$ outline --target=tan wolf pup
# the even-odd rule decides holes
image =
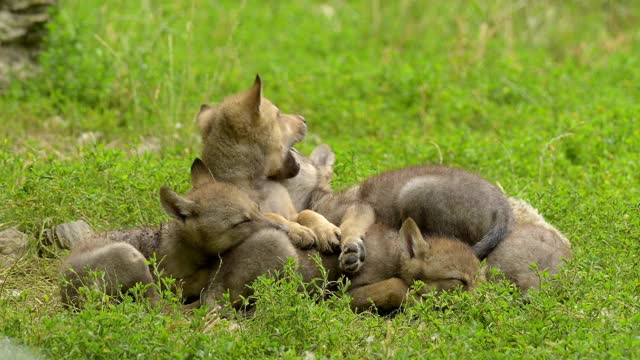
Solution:
[[[66,306],[79,307],[79,287],[97,285],[109,295],[116,295],[133,287],[136,283],[151,284],[155,280],[146,262],[155,255],[159,261],[159,267],[163,275],[181,279],[184,297],[198,297],[208,282],[211,262],[210,258],[236,245],[256,232],[266,229],[284,233],[282,225],[264,217],[255,204],[244,192],[231,185],[215,181],[206,166],[197,158],[191,168],[192,190],[183,197],[164,187],[160,191],[161,203],[164,209],[174,220],[157,228],[143,228],[111,231],[97,234],[84,240],[74,247],[61,268],[62,277],[61,290],[62,301]],[[93,284],[89,272],[104,271],[104,277]],[[157,295],[150,286],[146,294],[155,302]]]
[[[561,265],[572,257],[571,244],[565,236],[546,221],[535,208],[525,201],[512,197],[508,199],[514,213],[515,224],[511,232],[503,242],[490,253],[487,259],[487,268],[498,268],[506,278],[515,283],[525,295],[529,289],[539,289],[543,280],[538,273],[547,270],[550,280],[554,277]],[[530,265],[534,263],[537,267],[537,272]]]
[[[203,142],[202,160],[209,168],[216,179],[233,184],[249,194],[267,216],[288,226],[290,239],[297,245],[304,248],[315,244],[320,251],[329,252],[340,243],[340,229],[315,212],[303,209],[299,213],[291,202],[286,190],[276,181],[294,176],[299,172],[299,165],[289,150],[296,143],[302,140],[306,133],[307,127],[305,118],[299,115],[285,114],[263,95],[261,78],[257,76],[253,86],[248,91],[227,97],[217,106],[202,105],[197,120],[201,133]]]
[[[458,287],[468,290],[473,288],[478,279],[479,262],[469,246],[459,241],[442,237],[423,237],[415,222],[409,218],[403,224],[399,232],[381,224],[375,224],[369,228],[364,239],[368,253],[368,257],[359,272],[350,278],[351,283],[348,291],[352,297],[351,306],[354,310],[362,311],[374,307],[379,311],[390,311],[398,308],[406,301],[411,285],[418,279],[426,284],[417,295],[436,290],[451,290]],[[262,230],[222,255],[214,266],[210,283],[204,294],[204,302],[211,306],[216,305],[227,291],[235,307],[239,307],[241,298],[251,295],[251,289],[247,286],[259,276],[282,269],[287,257],[295,259],[306,283],[322,277],[312,256],[316,254],[320,255],[323,265],[328,272],[328,281],[336,281],[341,274],[338,262],[338,255],[319,254],[316,250],[303,250],[295,248],[283,233],[272,230]]]
[[[331,188],[335,155],[328,145],[319,145],[308,158],[296,151],[291,151],[301,165],[299,175],[281,182],[287,189],[297,209],[311,209],[323,215],[330,221],[340,225],[344,244],[341,256],[341,266],[347,273],[356,273],[365,261],[365,250],[362,239],[369,226],[376,222],[398,229],[406,218],[413,218],[422,232],[428,235],[440,235],[459,239],[471,245],[478,258],[483,259],[504,239],[511,229],[512,211],[505,197],[499,189],[479,176],[460,169],[438,166],[419,166],[385,172],[367,179],[363,182],[335,194]]]

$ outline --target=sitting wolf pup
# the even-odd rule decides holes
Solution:
[[[355,274],[365,262],[365,249],[361,240],[369,226],[376,222],[398,229],[406,218],[413,218],[422,232],[428,235],[439,235],[457,238],[471,245],[478,258],[483,259],[501,242],[510,231],[512,219],[512,212],[507,200],[500,190],[479,176],[460,169],[438,166],[421,166],[389,171],[369,178],[362,183],[337,193],[332,193],[331,184],[335,155],[327,145],[321,145],[314,150],[308,159],[297,151],[291,151],[301,165],[299,175],[281,182],[287,189],[297,209],[311,209],[323,215],[330,221],[340,225],[344,244],[348,244],[340,256],[344,271]]]
[[[209,168],[216,179],[236,185],[249,194],[267,216],[288,226],[290,239],[297,245],[304,248],[315,244],[322,252],[329,252],[339,244],[340,230],[317,213],[307,210],[298,212],[292,204],[286,190],[276,181],[295,176],[299,170],[299,165],[289,150],[296,143],[302,140],[306,133],[306,120],[302,116],[282,113],[272,102],[262,96],[262,80],[257,76],[253,87],[248,91],[225,98],[222,103],[215,106],[202,105],[197,118],[203,141],[203,152],[202,159]]]
[[[451,290],[458,287],[468,290],[475,286],[479,270],[479,262],[469,246],[459,241],[443,237],[430,237],[424,238],[413,220],[409,218],[403,224],[399,232],[380,224],[375,224],[369,228],[364,239],[368,254],[368,258],[358,273],[350,277],[351,284],[348,290],[352,298],[351,306],[354,310],[361,311],[373,307],[379,311],[387,312],[399,308],[407,299],[407,295],[412,284],[418,279],[426,285],[419,291],[418,296],[426,291]],[[236,308],[242,304],[240,299],[251,295],[251,290],[247,285],[254,281],[258,276],[282,269],[287,257],[295,259],[306,283],[322,277],[312,256],[318,251],[296,249],[283,233],[267,229],[255,233],[237,246],[224,253],[213,267],[211,280],[203,298],[206,304],[212,306],[219,302],[227,291]],[[335,281],[341,276],[337,255],[319,254],[324,268],[328,271],[328,281]]]
[[[183,284],[183,296],[188,297],[198,297],[208,281],[211,262],[210,258],[238,244],[251,235],[265,229],[271,229],[275,232],[286,230],[282,225],[264,217],[255,204],[245,193],[231,185],[214,181],[208,168],[197,158],[191,167],[192,191],[183,197],[164,187],[160,190],[161,204],[165,210],[175,220],[156,228],[145,228],[110,231],[93,235],[76,245],[62,265],[61,272],[64,279],[61,286],[61,295],[63,304],[74,307],[79,306],[78,289],[83,286],[97,285],[109,295],[116,295],[133,287],[136,283],[151,284],[154,280],[146,261],[156,255],[162,274],[179,279]],[[99,284],[91,284],[90,273],[97,271],[104,272],[104,278],[97,280]],[[158,295],[150,288],[146,293],[154,302]]]

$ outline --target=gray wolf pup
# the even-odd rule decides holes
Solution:
[[[111,231],[97,234],[81,241],[71,252],[62,265],[61,274],[64,279],[61,286],[62,301],[65,305],[78,307],[79,287],[96,285],[105,290],[108,295],[116,295],[133,287],[136,283],[151,284],[154,280],[146,260],[156,255],[160,261],[159,268],[163,274],[181,280],[185,297],[198,296],[208,282],[211,258],[235,246],[251,235],[264,229],[270,229],[281,232],[287,229],[262,215],[256,204],[242,191],[231,185],[215,181],[206,166],[197,158],[191,167],[192,190],[183,197],[164,187],[160,191],[161,203],[164,209],[174,220],[157,228],[143,228]],[[98,270],[104,273],[104,277],[93,284],[89,274]],[[150,287],[147,294],[154,302],[157,296]]]
[[[297,152],[292,152],[301,165],[299,175],[282,181],[298,210],[308,208],[325,216],[329,221],[340,225],[344,245],[341,255],[341,267],[349,273],[356,273],[365,260],[365,249],[362,238],[370,225],[376,222],[398,229],[406,218],[413,218],[422,232],[429,236],[444,236],[457,238],[471,245],[479,259],[483,259],[504,239],[511,229],[512,211],[506,198],[499,189],[479,176],[464,170],[442,166],[420,166],[384,172],[336,194],[330,189],[335,155],[327,145],[321,145],[314,150],[308,158]]]
[[[351,307],[359,312],[374,307],[380,311],[388,311],[396,309],[408,300],[409,289],[416,280],[422,281],[426,285],[417,293],[420,295],[427,291],[451,290],[458,287],[468,290],[473,288],[479,279],[479,262],[469,246],[459,241],[443,237],[423,237],[415,222],[409,218],[403,224],[399,232],[381,224],[375,224],[369,228],[364,239],[365,245],[369,254],[360,271],[351,277],[349,292],[352,297]],[[314,250],[302,250],[294,247],[283,233],[268,229],[256,233],[221,256],[214,267],[208,289],[204,293],[203,300],[210,306],[216,305],[227,291],[235,307],[239,307],[241,298],[251,295],[251,290],[247,285],[254,281],[260,275],[272,273],[282,268],[287,258],[295,259],[306,283],[321,277],[321,275],[312,257],[315,253],[320,256],[323,265],[328,272],[328,281],[336,281],[342,273],[338,264],[338,255],[320,254]]]

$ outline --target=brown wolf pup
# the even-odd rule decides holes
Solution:
[[[360,271],[352,277],[349,291],[352,297],[351,307],[355,310],[366,310],[373,306],[382,312],[398,308],[406,301],[409,288],[417,279],[425,283],[420,293],[435,290],[450,290],[461,286],[465,291],[474,287],[479,270],[479,262],[469,246],[459,241],[442,237],[423,237],[415,222],[409,218],[403,224],[399,232],[380,224],[375,224],[369,228],[364,239],[369,258],[364,263]],[[259,276],[281,269],[287,258],[295,259],[303,276],[304,280],[308,282],[321,276],[311,256],[317,251],[296,249],[283,233],[272,230],[264,230],[256,233],[235,247],[224,253],[214,266],[211,280],[204,296],[205,303],[215,305],[227,291],[236,308],[241,304],[239,298],[251,295],[251,290],[247,286]],[[338,264],[338,255],[320,255],[323,265],[328,272],[328,281],[335,281],[341,274]]]
[[[298,152],[292,152],[301,165],[299,175],[283,181],[298,210],[308,208],[322,214],[330,221],[340,225],[344,244],[340,259],[342,269],[349,273],[356,273],[364,262],[365,254],[362,238],[369,226],[376,222],[398,229],[404,219],[411,217],[415,220],[422,232],[428,235],[440,235],[457,238],[471,245],[479,259],[485,258],[505,237],[511,231],[512,211],[505,197],[500,190],[479,176],[460,169],[438,166],[421,166],[389,171],[367,179],[362,183],[337,193],[332,192],[330,182],[332,177],[335,155],[327,145],[321,145],[313,151],[308,159]]]
[[[514,283],[526,294],[529,289],[539,289],[542,279],[536,271],[530,265],[536,264],[538,273],[547,270],[549,274],[549,279],[553,278],[562,264],[572,256],[570,241],[556,229],[545,221],[538,211],[525,201],[514,198],[509,198],[509,202],[513,210],[515,223],[511,233],[489,255],[487,259],[488,268],[498,268],[504,275],[508,279]]]
[[[267,216],[288,226],[290,239],[297,245],[304,248],[315,244],[322,252],[329,252],[339,244],[340,230],[317,213],[309,210],[298,212],[292,204],[286,190],[276,181],[294,176],[299,172],[299,164],[289,150],[296,143],[302,140],[307,131],[306,120],[302,116],[282,113],[279,108],[263,96],[261,78],[257,76],[254,85],[248,91],[228,97],[216,106],[202,105],[197,118],[203,141],[203,152],[202,159],[209,168],[216,179],[236,185],[249,194]]]
[[[151,284],[154,279],[145,261],[155,254],[160,262],[159,267],[163,274],[182,280],[184,297],[198,296],[207,283],[210,269],[210,258],[236,245],[252,234],[269,228],[276,232],[286,230],[283,226],[264,217],[255,204],[244,192],[231,185],[215,181],[206,166],[197,158],[191,167],[192,191],[183,197],[164,187],[160,191],[161,203],[165,211],[175,219],[157,228],[118,230],[97,234],[84,240],[75,247],[62,265],[61,272],[66,281],[62,282],[61,293],[63,304],[78,307],[78,289],[82,286],[98,285],[110,295],[117,295],[119,290],[126,291],[137,283]],[[104,271],[104,279],[99,279],[97,284],[90,282],[89,271]],[[153,301],[158,296],[150,289],[147,294]]]

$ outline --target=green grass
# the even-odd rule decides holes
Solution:
[[[640,358],[640,30],[640,3],[633,1],[337,1],[91,1],[60,0],[38,77],[29,83],[17,83],[0,98],[0,230],[14,225],[34,239],[29,253],[12,267],[0,269],[0,334],[51,358],[193,358],[304,357],[393,358],[414,357],[445,358]],[[258,309],[254,318],[224,320],[207,313],[162,312],[139,303],[105,304],[99,301],[80,313],[63,312],[57,295],[57,267],[65,253],[40,245],[43,229],[82,218],[100,230],[166,222],[157,194],[162,184],[186,192],[189,165],[202,148],[193,117],[202,102],[217,102],[224,96],[249,87],[257,72],[263,77],[266,95],[287,112],[305,114],[311,130],[300,149],[307,151],[326,141],[337,153],[335,188],[343,188],[379,171],[419,163],[442,163],[471,169],[500,184],[508,194],[528,200],[573,242],[574,257],[553,285],[532,294],[527,305],[507,283],[485,284],[473,293],[455,293],[429,298],[393,318],[351,313],[343,296],[323,301],[297,292],[299,279],[276,282],[264,279],[257,284]]]

